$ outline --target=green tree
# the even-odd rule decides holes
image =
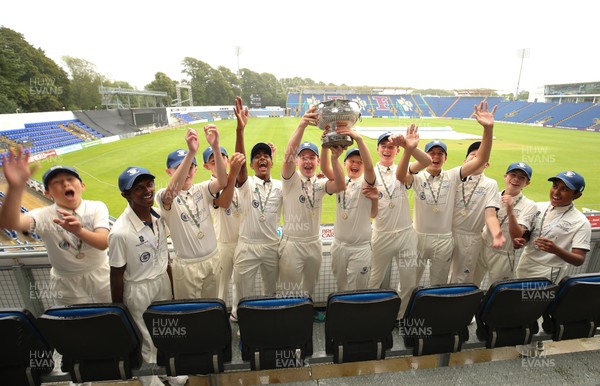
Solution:
[[[214,69],[206,63],[197,59],[191,57],[187,57],[182,61],[183,69],[181,72],[189,76],[189,84],[192,88],[193,99],[193,105],[209,105],[210,98],[208,92],[208,87],[212,77]]]
[[[102,102],[98,88],[105,83],[106,87],[110,82],[96,71],[96,66],[92,63],[83,59],[63,55],[62,60],[66,65],[71,77],[71,91],[72,109],[94,109],[101,108]]]
[[[177,82],[173,80],[163,72],[157,72],[153,81],[145,86],[145,90],[165,92],[169,95],[160,101],[163,106],[171,106],[173,100],[176,99],[176,88]]]
[[[8,28],[0,27],[0,113],[52,111],[62,110],[67,107],[69,96],[69,81],[66,73],[40,49],[35,48],[25,41],[23,35]]]

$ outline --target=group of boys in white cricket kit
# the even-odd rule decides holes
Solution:
[[[429,284],[470,283],[481,284],[487,274],[490,282],[516,277],[545,277],[559,282],[569,265],[582,265],[590,248],[591,224],[572,202],[585,191],[584,177],[573,171],[565,171],[547,179],[552,183],[549,202],[535,203],[522,194],[534,175],[531,166],[518,160],[507,167],[501,192],[496,181],[484,175],[491,154],[495,108],[489,112],[486,101],[475,107],[474,117],[483,128],[482,140],[471,144],[462,165],[445,171],[443,167],[449,154],[445,142],[432,140],[420,151],[418,129],[413,123],[404,134],[383,133],[377,140],[378,162],[374,165],[368,147],[359,132],[341,124],[335,130],[352,138],[357,148],[323,147],[301,140],[308,125],[315,125],[318,117],[315,106],[307,111],[291,136],[284,153],[281,180],[270,175],[276,150],[274,144],[261,142],[254,145],[247,163],[243,134],[250,114],[237,96],[235,110],[237,120],[235,152],[230,158],[219,142],[220,133],[214,124],[203,127],[209,147],[202,152],[203,165],[211,174],[210,180],[194,183],[200,142],[196,130],[188,129],[185,138],[187,149],[176,149],[167,155],[166,172],[170,177],[167,187],[155,192],[154,175],[142,166],[129,166],[118,176],[118,187],[129,204],[110,230],[106,204],[81,198],[86,187],[76,169],[68,166],[53,166],[42,177],[47,196],[55,203],[26,213],[20,213],[22,194],[31,175],[28,153],[19,148],[3,156],[3,171],[9,186],[0,214],[0,227],[38,233],[47,245],[53,288],[61,293],[56,305],[113,302],[126,304],[142,333],[144,361],[155,362],[157,353],[141,315],[152,302],[160,300],[217,297],[227,300],[230,283],[232,288],[231,321],[237,321],[237,303],[244,297],[255,295],[255,279],[260,271],[263,295],[313,296],[322,264],[321,213],[325,196],[335,194],[336,206],[331,267],[338,291],[389,287],[392,260],[398,268],[402,317],[413,288],[419,284],[429,261]],[[144,385],[163,384],[157,376],[139,378]],[[162,377],[171,384],[185,384],[187,377]],[[414,218],[410,214],[409,190],[414,190]],[[168,237],[173,241],[174,255],[169,256]],[[515,250],[524,248],[517,265]],[[277,233],[283,213],[282,235]],[[393,163],[403,148],[398,165]],[[254,175],[248,176],[248,163]]]

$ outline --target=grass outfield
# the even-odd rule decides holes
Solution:
[[[548,177],[565,170],[575,170],[586,177],[586,189],[582,197],[575,202],[578,209],[583,207],[600,210],[599,170],[600,162],[594,156],[599,133],[536,127],[513,124],[496,123],[494,132],[495,138],[489,167],[485,174],[497,180],[500,188],[504,186],[503,175],[510,162],[525,161],[533,167],[532,183],[525,190],[527,196],[536,201],[547,201],[551,184],[547,181]],[[46,169],[56,164],[70,165],[77,168],[86,184],[85,198],[106,202],[111,216],[118,217],[126,206],[126,202],[121,196],[117,186],[118,175],[128,166],[143,166],[155,174],[157,189],[166,186],[169,177],[164,172],[167,153],[178,148],[185,148],[185,129],[179,128],[143,135],[93,147],[42,161],[41,167],[34,176],[39,180]],[[298,122],[298,118],[262,118],[250,120],[246,129],[246,150],[248,155],[253,144],[259,141],[272,142],[278,147],[271,176],[279,178],[285,145]],[[406,126],[413,121],[421,126],[450,126],[456,131],[474,134],[481,134],[481,127],[474,120],[424,119],[420,120],[396,119],[363,119],[359,126],[393,127]],[[471,140],[446,140],[449,156],[445,169],[461,165]],[[236,120],[226,120],[216,122],[221,134],[221,145],[231,152],[234,148]],[[335,197],[326,197],[323,212],[322,223],[333,223],[335,214]],[[315,127],[308,127],[305,133],[304,140],[320,143],[321,130]],[[375,162],[377,161],[376,141],[367,137],[366,141],[370,148]],[[209,178],[209,173],[199,165],[196,182]],[[201,132],[204,123],[192,125]],[[429,140],[421,139],[421,148]],[[202,164],[201,153],[196,159]],[[201,149],[209,145],[204,140]]]

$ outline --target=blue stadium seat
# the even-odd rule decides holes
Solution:
[[[544,313],[542,326],[545,332],[552,334],[553,341],[591,337],[596,333],[596,329],[600,324],[600,273],[588,273],[569,276],[562,279],[555,297]]]
[[[489,288],[476,313],[477,328],[476,332],[479,340],[485,341],[487,348],[522,345],[530,344],[533,336],[539,332],[538,320],[554,297],[558,286],[545,278],[527,278],[521,279],[500,280],[494,283]]]
[[[417,356],[421,355],[459,352],[462,348],[462,344],[469,339],[468,327],[483,296],[483,291],[473,284],[444,284],[427,287],[418,287],[414,289],[405,312],[404,318],[399,321],[400,333],[404,338],[405,346],[413,348],[413,355]]]
[[[140,367],[142,363],[141,346],[141,335],[126,306],[120,304],[98,303],[50,308],[38,318],[38,324],[45,337],[58,352],[63,355],[62,362],[62,371],[70,373],[72,381],[77,383],[106,380],[126,380],[132,378],[132,369]]]
[[[326,354],[333,354],[334,362],[338,363],[384,359],[386,350],[392,348],[393,344],[392,334],[399,310],[401,301],[397,292],[393,290],[382,289],[334,292],[330,294],[327,301],[325,329],[326,349]]]
[[[41,385],[41,375],[49,373],[54,368],[53,355],[53,350],[37,327],[35,318],[27,309],[11,308],[1,308],[0,313],[0,339],[2,343],[0,351],[0,383],[6,385]]]
[[[259,370],[292,367],[302,367],[306,356],[312,355],[313,349],[312,343],[313,321],[313,315],[314,311],[312,299],[308,297],[292,298],[281,298],[266,296],[242,298],[238,304],[237,315],[240,334],[242,359],[250,362],[252,370]]]
[[[157,364],[166,367],[167,375],[172,376],[216,373],[224,371],[224,362],[231,362],[232,355],[231,340],[231,329],[225,304],[221,299],[204,299],[192,300],[185,300],[165,301],[153,302],[144,313],[143,317],[154,344],[157,348]]]

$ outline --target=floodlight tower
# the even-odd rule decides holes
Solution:
[[[240,46],[236,46],[235,49],[235,53],[237,60],[237,72],[238,78],[240,81],[240,98],[242,95],[242,74],[241,74],[239,61],[241,52],[241,48]]]
[[[518,100],[518,95],[520,82],[522,71],[524,59],[529,57],[530,52],[530,48],[522,48],[524,49],[519,49],[517,52],[517,57],[522,59],[521,60],[520,69],[517,83],[516,92],[514,98],[514,100]]]

